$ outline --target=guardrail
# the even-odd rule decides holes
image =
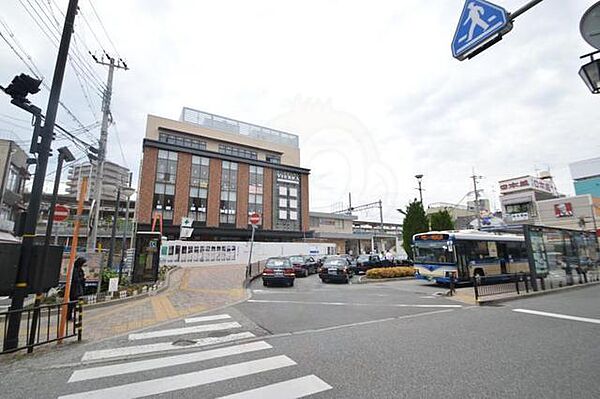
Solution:
[[[0,313],[0,322],[3,323],[2,348],[7,338],[7,333],[9,320],[12,315],[17,314],[21,317],[21,330],[19,333],[19,342],[15,348],[3,350],[0,354],[12,353],[21,350],[27,349],[28,353],[32,352],[34,347],[70,338],[76,337],[79,342],[82,338],[83,316],[83,301],[71,301],[65,304],[61,303],[57,304],[42,305],[37,308],[31,307],[23,309],[11,310]],[[61,337],[59,335],[60,321],[62,310],[67,305],[67,314],[70,310],[72,314],[71,320],[67,320],[67,327],[65,335]],[[37,325],[32,336],[32,327],[33,313],[39,311],[39,317]]]
[[[477,301],[480,297],[511,293],[517,293],[518,296],[523,292],[529,293],[531,286],[531,277],[529,274],[521,273],[516,274],[508,274],[489,276],[477,276],[472,279],[473,283],[475,298]]]

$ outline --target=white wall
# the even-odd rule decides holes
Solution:
[[[172,265],[184,267],[195,267],[225,264],[246,264],[249,258],[250,242],[239,242],[232,241],[228,242],[206,241],[175,241],[164,241],[161,247],[160,265]],[[303,254],[318,256],[336,253],[336,244],[322,243],[311,243],[255,242],[252,255],[252,262],[264,260],[270,257]]]

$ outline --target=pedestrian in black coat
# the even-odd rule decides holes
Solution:
[[[86,259],[82,257],[75,259],[74,267],[72,274],[71,286],[69,296],[70,301],[75,301],[85,294],[85,273],[83,267],[86,263]],[[75,306],[74,304],[68,304],[68,320],[72,319]]]

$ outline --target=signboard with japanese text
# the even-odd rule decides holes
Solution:
[[[500,188],[500,193],[503,194],[519,191],[531,190],[543,192],[555,195],[559,194],[552,180],[547,180],[538,178],[531,176],[525,176],[523,177],[501,181],[499,182]]]

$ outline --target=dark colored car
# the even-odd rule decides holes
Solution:
[[[319,276],[324,283],[336,281],[347,283],[349,282],[353,275],[351,268],[351,264],[347,258],[340,256],[333,256],[327,258],[324,263],[321,267],[319,274]]]
[[[356,262],[356,269],[358,273],[366,273],[367,270],[374,268],[382,267],[382,262],[378,255],[370,255],[364,254],[357,257]]]
[[[274,284],[292,286],[294,285],[295,275],[292,265],[288,258],[284,257],[275,257],[267,259],[262,275],[263,285],[265,286],[269,286]]]
[[[314,258],[310,256],[296,255],[288,258],[292,264],[294,270],[297,277],[306,277],[311,274],[317,273],[318,265]]]

